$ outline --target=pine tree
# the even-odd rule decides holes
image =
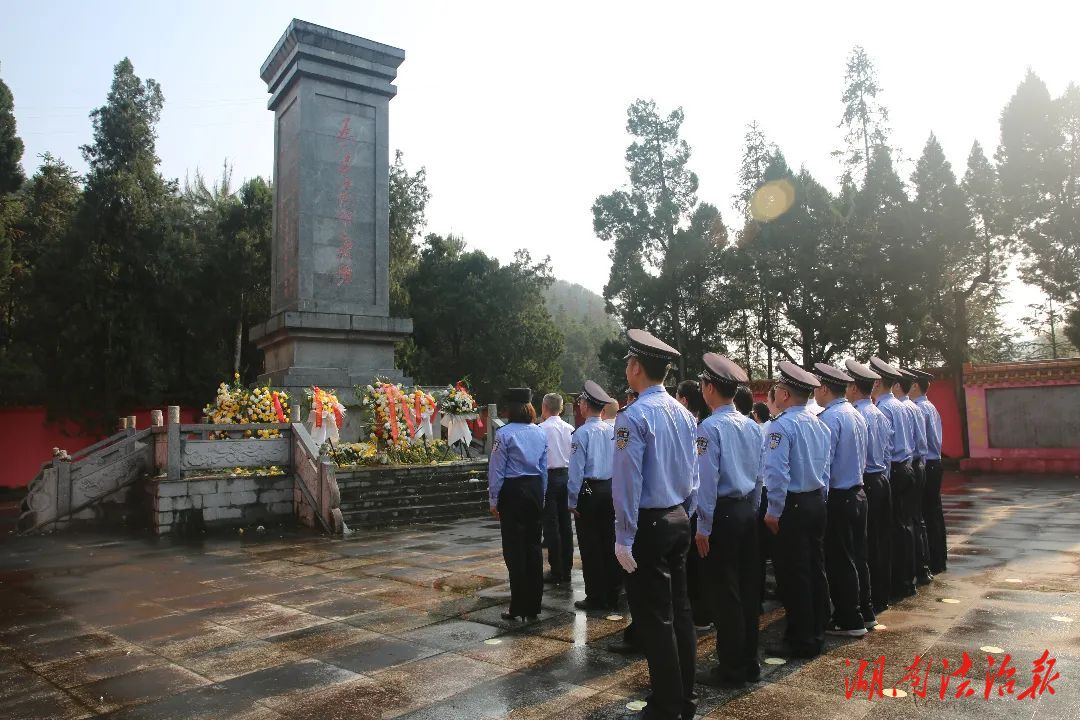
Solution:
[[[728,267],[726,230],[715,207],[697,203],[698,176],[688,169],[690,146],[679,135],[684,116],[680,108],[663,117],[652,101],[638,100],[629,107],[627,129],[633,139],[626,152],[629,187],[598,198],[593,205],[594,229],[598,237],[612,245],[609,255],[613,264],[603,294],[624,327],[645,327],[671,343],[682,354],[678,366],[678,378],[687,377],[687,362],[696,362],[704,346],[720,342],[719,326],[727,324],[729,284],[723,282],[724,268]]]
[[[844,158],[845,174],[849,177],[863,177],[868,184],[875,149],[886,144],[888,137],[888,111],[878,98],[882,90],[878,82],[876,69],[862,46],[855,46],[847,60],[844,92],[842,96],[844,111],[838,127],[845,129],[845,148],[833,153]]]
[[[21,163],[24,147],[22,140],[17,135],[16,121],[14,115],[14,99],[9,87],[0,78],[0,196],[17,191],[22,185],[24,178]]]

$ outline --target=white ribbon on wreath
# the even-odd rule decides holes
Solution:
[[[448,436],[448,445],[452,446],[459,441],[464,442],[467,447],[472,441],[472,433],[468,426],[468,421],[477,419],[478,414],[469,414],[467,415],[443,415],[441,423],[442,427],[447,428]]]

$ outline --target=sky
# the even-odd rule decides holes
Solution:
[[[427,2],[368,0],[345,2],[138,2],[53,0],[9,5],[0,28],[0,76],[12,89],[28,174],[47,151],[81,170],[86,169],[78,147],[90,140],[89,111],[104,103],[115,63],[127,55],[139,76],[160,81],[166,101],[159,128],[158,151],[166,177],[218,176],[225,160],[233,166],[234,185],[253,175],[273,175],[273,122],[259,68],[293,16],[405,49],[390,110],[390,147],[403,150],[409,168],[426,167],[431,195],[427,231],[461,234],[469,245],[507,261],[519,247],[538,257],[550,255],[555,276],[601,292],[608,275],[607,246],[593,235],[591,203],[625,183],[626,107],[638,97],[654,98],[662,110],[684,107],[683,135],[693,150],[689,166],[700,176],[699,199],[718,205],[729,228],[739,224],[731,207],[745,126],[756,119],[793,166],[805,165],[822,183],[835,188],[841,169],[830,153],[842,144],[838,127],[845,60],[854,44],[861,44],[876,64],[895,144],[908,160],[900,168],[907,177],[931,132],[936,134],[959,177],[974,139],[991,155],[998,139],[998,116],[1030,66],[1057,96],[1080,75],[1074,32],[1080,21],[1080,3],[1034,0],[1015,2],[734,2]],[[1005,316],[1014,321],[1039,293],[1014,282]]]

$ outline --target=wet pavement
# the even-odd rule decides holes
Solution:
[[[572,602],[584,596],[579,570],[571,586],[546,591],[541,621],[526,628],[510,626],[498,617],[508,595],[496,523],[481,519],[327,540],[298,532],[218,536],[195,542],[99,533],[16,538],[5,527],[0,544],[0,718],[237,718],[242,720],[368,718],[617,718],[633,715],[626,705],[645,696],[649,678],[643,658],[617,655],[607,650],[627,621],[573,610]],[[699,717],[712,719],[913,718],[925,713],[944,718],[1078,718],[1080,705],[1080,478],[949,475],[945,500],[950,546],[949,572],[879,617],[885,626],[858,640],[829,639],[827,653],[815,660],[764,665],[763,681],[738,691],[700,686]],[[1033,663],[1046,651],[1055,662],[1048,685],[1019,700],[1032,683]],[[956,676],[941,701],[943,658],[954,672],[966,650],[971,660],[966,689]],[[779,639],[783,613],[770,601],[763,619],[763,648]],[[862,677],[873,687],[875,667],[885,691],[897,686],[902,697],[878,697],[855,682],[860,660],[871,661]],[[990,699],[984,699],[989,656],[996,671],[1007,653],[1016,675],[991,678]],[[700,666],[709,667],[714,638],[701,637]],[[925,697],[920,697],[909,676],[922,677],[930,660]],[[918,654],[924,664],[908,673]]]

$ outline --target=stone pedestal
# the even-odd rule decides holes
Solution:
[[[336,389],[344,403],[352,399],[351,387],[370,382],[374,375],[405,380],[394,367],[394,345],[412,332],[411,319],[389,318],[389,187],[388,102],[397,92],[392,82],[404,57],[403,50],[294,19],[260,70],[272,96],[267,107],[275,112],[275,151],[271,318],[251,331],[250,337],[265,354],[264,372],[259,381],[295,391],[313,385]]]

